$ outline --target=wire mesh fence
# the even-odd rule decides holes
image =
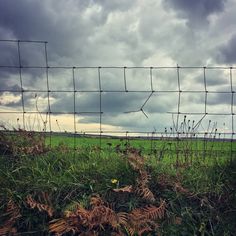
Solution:
[[[47,136],[49,145],[54,145],[56,140],[63,140],[69,137],[74,150],[80,145],[83,137],[93,139],[100,150],[105,149],[110,150],[112,145],[116,151],[120,148],[120,143],[124,146],[136,146],[142,149],[142,141],[149,154],[155,154],[161,159],[164,152],[171,156],[174,150],[175,154],[183,157],[191,151],[191,156],[209,156],[227,152],[231,158],[235,156],[234,108],[235,108],[235,79],[236,67],[218,66],[198,66],[186,67],[182,66],[164,67],[154,66],[150,67],[118,66],[56,66],[50,64],[47,42],[43,41],[15,40],[0,40],[0,46],[3,52],[0,59],[0,112],[4,126],[8,123],[10,127],[19,128],[30,131],[44,132]],[[116,146],[110,143],[110,139],[117,140]]]

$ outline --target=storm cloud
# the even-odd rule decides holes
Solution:
[[[0,42],[0,65],[17,66],[22,65],[23,69],[0,67],[1,109],[20,109],[22,105],[21,97],[21,89],[25,89],[24,98],[26,111],[37,111],[44,112],[48,110],[47,71],[49,82],[51,112],[74,112],[74,96],[76,104],[76,112],[100,112],[100,99],[101,97],[102,120],[104,124],[127,129],[152,130],[156,127],[163,128],[173,122],[170,112],[189,112],[205,112],[205,89],[213,93],[208,96],[207,105],[211,113],[230,110],[224,107],[231,106],[231,89],[229,69],[221,70],[206,70],[205,79],[203,66],[214,66],[229,65],[233,66],[236,60],[236,40],[234,24],[236,5],[234,0],[201,0],[197,1],[181,0],[149,0],[145,1],[137,0],[115,1],[103,0],[91,0],[87,1],[77,0],[13,0],[9,1],[0,1],[0,39],[40,40],[47,41],[47,57],[50,68],[23,68],[35,66],[46,67],[45,43],[27,43],[21,42],[18,47],[17,42]],[[87,124],[100,122],[98,114],[81,114],[77,117],[80,123]],[[180,103],[178,105],[178,90],[193,91],[194,93],[182,93]],[[84,66],[89,68],[53,68],[53,66]],[[165,66],[174,68],[158,69],[150,69],[151,66]],[[203,68],[184,69],[180,66],[199,66]],[[231,70],[233,77],[232,87],[235,87],[235,69]],[[147,66],[147,68],[128,68],[141,66]],[[180,67],[178,72],[176,67],[178,63]],[[141,107],[148,117],[143,114]],[[90,68],[99,66],[103,68]],[[5,91],[9,91],[7,97]],[[221,94],[216,92],[227,92]],[[38,107],[36,110],[36,99]],[[21,88],[20,73],[22,82]]]
[[[219,51],[218,58],[218,59],[220,62],[232,65],[235,63],[236,63],[236,34],[234,34],[231,38],[225,45],[221,46]]]
[[[167,9],[168,7],[172,8],[172,9],[176,10],[177,14],[180,18],[187,19],[188,22],[190,26],[200,26],[198,25],[204,26],[204,24],[208,23],[208,18],[210,15],[219,13],[223,11],[224,9],[225,4],[227,0],[200,0],[196,1],[182,0],[168,0],[163,2]]]

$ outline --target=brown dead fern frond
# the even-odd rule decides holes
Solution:
[[[41,203],[40,203],[36,201],[32,198],[32,195],[28,195],[26,198],[26,202],[32,210],[33,209],[37,209],[41,212],[46,212],[50,218],[51,217],[52,217],[54,213],[54,209],[49,205],[49,201],[50,202],[47,194],[46,193],[42,193],[43,198],[45,202],[45,204]]]
[[[66,211],[63,218],[51,221],[49,225],[49,229],[50,233],[54,233],[60,235],[67,233],[86,233],[86,235],[95,235],[91,233],[102,230],[107,226],[109,226],[113,229],[117,231],[120,225],[121,218],[115,213],[112,209],[105,205],[104,201],[98,196],[92,196],[90,202],[91,209],[87,210],[78,204],[76,209],[73,211]]]
[[[20,155],[36,155],[44,153],[48,151],[48,149],[45,144],[45,135],[37,133],[32,131],[28,131],[21,129],[14,129],[14,132],[10,131],[5,128],[4,130],[0,130],[0,149],[1,153],[9,155],[9,153],[12,157],[16,157]]]
[[[129,220],[129,214],[125,212],[119,212],[118,214],[117,212],[118,221],[119,225],[127,225],[127,224]]]
[[[136,171],[142,170],[144,167],[144,158],[137,153],[132,153],[132,152],[128,154],[128,161],[132,168]]]
[[[135,221],[138,219],[133,219],[131,218],[129,222],[125,227],[131,236],[135,235],[139,235],[139,236],[143,235],[144,232],[149,232],[149,233],[154,231],[158,226],[158,224],[146,219],[139,219],[139,221]]]
[[[141,236],[144,232],[151,232],[155,231],[158,227],[159,226],[157,222],[156,221],[161,219],[163,218],[165,213],[166,205],[165,201],[161,201],[161,203],[159,207],[153,206],[148,206],[141,208],[134,209],[131,213],[128,214],[127,218],[127,222],[124,222],[125,227],[127,228],[131,236],[132,235],[137,234]]]
[[[105,206],[98,206],[94,208],[93,208],[91,212],[90,211],[89,227],[90,229],[97,228],[97,227],[102,228],[107,225],[110,225],[113,229],[117,229],[119,226],[119,219],[117,215],[112,209]]]
[[[123,188],[113,189],[114,192],[121,192],[126,193],[124,192],[128,193],[132,193],[134,190],[132,185],[127,185],[129,186],[121,187]]]
[[[144,170],[139,170],[139,176],[137,180],[139,184],[140,183],[144,185],[147,185],[148,184],[150,179],[151,179],[151,177],[146,170],[142,169]]]
[[[176,192],[181,193],[188,196],[192,196],[194,194],[191,192],[187,189],[182,186],[181,183],[177,182],[175,182],[173,187]]]
[[[50,233],[54,233],[57,235],[62,235],[68,233],[74,235],[74,234],[83,232],[83,229],[89,225],[90,213],[90,212],[78,204],[75,210],[73,211],[65,211],[64,213],[64,217],[59,219],[55,219],[49,222],[49,231]]]
[[[91,197],[90,200],[90,206],[93,208],[97,206],[104,205],[104,202],[99,195],[95,195]]]
[[[141,185],[140,185],[136,187],[135,193],[139,196],[145,200],[152,202],[156,201],[155,200],[154,194],[152,192],[148,187]]]
[[[140,170],[139,173],[139,175],[136,181],[135,192],[137,195],[148,201],[154,202],[155,200],[154,194],[152,192],[149,188],[148,185],[149,181],[151,177],[150,176],[147,172],[146,170]]]
[[[164,188],[168,187],[174,190],[175,192],[180,193],[186,195],[190,197],[194,195],[194,193],[193,193],[187,189],[183,187],[181,183],[182,179],[183,178],[179,175],[175,176],[171,176],[163,174],[158,177],[157,181],[160,186]]]
[[[99,227],[101,228],[105,225],[109,225],[113,228],[117,228],[118,226],[118,218],[116,214],[109,206],[109,204],[108,204],[102,200],[100,196],[92,196],[90,200],[90,205],[92,208],[92,210],[90,212],[89,225],[90,223],[89,228],[91,229],[95,227]]]
[[[161,200],[160,206],[159,207],[153,206],[144,207],[143,209],[144,213],[147,218],[148,219],[153,220],[160,219],[164,218],[164,216],[166,208],[166,202]]]
[[[158,207],[152,205],[141,208],[134,209],[130,214],[132,219],[142,219],[153,220],[162,219],[164,216],[165,211],[166,207],[166,203],[165,201],[161,201],[160,206]]]
[[[90,211],[87,210],[79,204],[78,204],[75,210],[73,211],[66,211],[65,210],[64,215],[66,219],[75,218],[77,217],[79,220],[80,224],[85,225],[83,226],[87,226],[89,223],[90,215]]]
[[[11,199],[7,202],[6,213],[1,216],[8,218],[2,223],[2,224],[0,227],[0,235],[14,235],[18,232],[17,231],[16,227],[14,227],[15,223],[16,223],[17,219],[21,217],[20,209],[18,205]]]
[[[128,161],[130,165],[138,174],[138,176],[136,182],[137,183],[135,187],[133,188],[132,189],[134,193],[135,193],[142,198],[148,201],[154,202],[155,200],[154,194],[152,192],[149,188],[148,185],[149,181],[151,178],[151,177],[145,169],[145,161],[143,157],[136,151],[135,150],[128,153]]]
[[[73,234],[81,232],[81,230],[77,227],[75,226],[77,225],[79,226],[77,219],[77,218],[64,219],[62,218],[60,219],[55,219],[51,221],[50,220],[49,227],[49,231],[50,233],[54,233],[59,236],[67,233],[71,233],[73,236]]]

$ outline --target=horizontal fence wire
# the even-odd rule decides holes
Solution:
[[[20,96],[21,104],[16,108],[12,110],[6,105],[2,105],[0,111],[2,115],[20,114],[22,118],[22,122],[21,127],[27,131],[27,115],[34,114],[38,114],[44,122],[44,127],[43,131],[49,138],[49,145],[52,145],[52,139],[53,135],[72,135],[73,139],[73,147],[75,151],[78,143],[78,137],[91,137],[98,138],[98,145],[100,149],[104,148],[103,141],[107,138],[119,138],[129,140],[142,138],[150,141],[150,152],[154,154],[155,150],[156,141],[162,139],[173,141],[197,139],[204,141],[202,152],[207,152],[207,147],[204,146],[206,142],[216,141],[231,142],[230,152],[231,158],[235,155],[234,145],[235,137],[234,118],[235,114],[234,109],[234,99],[233,72],[236,68],[233,66],[176,66],[113,66],[52,66],[49,64],[48,55],[47,41],[19,40],[0,40],[0,44],[9,43],[16,46],[17,50],[17,65],[7,64],[0,65],[0,71],[4,70],[11,74],[18,75],[19,81],[19,85],[17,89],[13,86],[6,86],[0,89],[0,93],[3,97],[8,93]],[[135,114],[140,113],[148,120],[150,116],[146,110],[146,108],[155,95],[166,94],[173,94],[177,95],[177,105],[175,110],[169,111],[154,111],[158,114],[164,114],[172,117],[173,126],[169,129],[161,130],[148,130],[148,131],[131,128],[120,128],[119,130],[107,129],[102,129],[108,123],[104,118],[108,112],[105,111],[104,98],[104,94],[120,94],[121,97],[130,94],[142,94],[147,95],[140,105],[138,109],[123,111],[123,115]],[[44,60],[43,65],[32,65],[26,64],[22,58],[23,49],[21,44],[34,44],[41,45],[43,49]],[[224,70],[228,71],[229,77],[229,89],[225,91],[221,88],[216,91],[208,87],[208,77],[206,72],[210,70]],[[44,71],[45,75],[45,89],[35,89],[24,87],[24,79],[23,72],[33,69],[39,69]],[[196,69],[200,70],[203,78],[202,89],[186,89],[181,79],[181,73],[192,69]],[[84,70],[91,70],[95,71],[98,88],[78,88],[76,85],[76,77],[75,72]],[[154,71],[160,72],[164,70],[170,70],[176,73],[171,80],[176,83],[177,87],[173,89],[170,87],[169,89],[155,88],[154,83]],[[69,88],[58,89],[51,85],[50,70],[56,71],[65,70],[71,72],[72,83]],[[203,103],[204,107],[202,111],[182,111],[183,96],[186,94],[204,95]],[[227,130],[221,131],[216,131],[217,127],[209,127],[205,130],[198,129],[204,120],[210,116],[225,117],[230,117],[230,126]],[[103,89],[104,81],[103,82],[102,72],[108,69],[114,69],[121,72],[122,88],[118,90],[116,86],[109,89]],[[228,112],[210,111],[208,103],[210,95],[220,95],[230,96],[230,108]],[[53,96],[54,93],[59,94],[68,93],[72,95],[72,111],[56,111],[52,110]],[[137,87],[141,89],[130,88],[129,80],[127,74],[131,69],[144,70],[149,72],[145,82],[147,88]],[[92,110],[82,110],[78,111],[78,104],[77,97],[79,93],[88,94],[98,94],[97,102],[98,106],[96,111]],[[53,130],[52,125],[52,118],[57,115],[72,115],[72,131],[62,132],[57,121],[60,132]],[[29,110],[27,106],[27,96],[31,93],[45,93],[45,106],[42,111],[36,110]],[[92,130],[80,131],[77,120],[79,115],[86,116],[97,115],[98,119],[96,128]],[[187,116],[200,116],[194,125],[187,124]],[[4,58],[0,58],[4,63]],[[2,80],[4,75],[0,75]],[[132,81],[133,86],[136,82]],[[113,126],[119,126],[118,123]],[[14,68],[14,72],[10,71]]]

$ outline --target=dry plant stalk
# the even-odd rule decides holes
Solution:
[[[10,199],[7,204],[6,213],[2,216],[5,216],[9,219],[5,220],[5,221],[0,228],[0,235],[15,235],[17,233],[17,229],[14,226],[17,220],[17,219],[21,217],[20,210],[19,206],[15,204],[13,200],[11,199]]]

